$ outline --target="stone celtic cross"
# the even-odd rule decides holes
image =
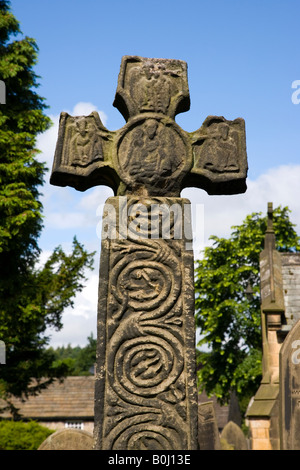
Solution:
[[[122,60],[114,106],[122,113],[127,123],[118,131],[110,131],[105,128],[96,111],[87,116],[74,117],[61,112],[58,140],[50,183],[55,185],[68,186],[83,191],[96,185],[107,185],[113,189],[115,196],[107,200],[104,210],[100,271],[98,312],[97,365],[95,391],[95,449],[134,450],[197,450],[197,409],[198,403],[195,366],[194,291],[193,251],[186,247],[191,240],[189,201],[180,197],[182,188],[192,186],[206,190],[210,194],[236,194],[246,191],[247,163],[244,120],[239,118],[233,121],[217,116],[209,116],[198,131],[190,133],[184,131],[174,120],[176,115],[189,109],[190,104],[186,63],[182,61],[125,56]]]

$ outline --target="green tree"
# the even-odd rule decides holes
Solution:
[[[56,358],[55,363],[57,366],[61,362],[67,363],[69,366],[69,370],[68,375],[73,376],[91,375],[94,372],[91,372],[96,360],[96,346],[97,340],[94,338],[92,333],[87,339],[88,343],[85,347],[81,348],[80,346],[72,347],[69,343],[66,347],[64,346],[58,347],[55,349],[49,348],[54,354]]]
[[[4,81],[6,86],[6,104],[0,105],[0,340],[4,341],[6,346],[6,365],[0,366],[0,396],[8,399],[12,394],[19,397],[36,392],[50,384],[55,377],[60,377],[67,373],[67,366],[62,362],[58,367],[53,365],[54,356],[46,347],[50,339],[46,335],[46,330],[49,326],[59,330],[62,326],[61,318],[64,308],[73,305],[73,299],[76,292],[82,289],[85,278],[85,269],[92,268],[93,253],[87,253],[83,246],[74,238],[72,253],[65,254],[61,247],[57,247],[43,267],[38,267],[40,251],[38,240],[43,226],[42,205],[39,199],[39,189],[42,184],[46,170],[45,165],[37,161],[36,136],[50,127],[50,119],[43,113],[46,107],[43,99],[36,92],[38,78],[33,70],[37,60],[38,49],[34,40],[28,37],[23,37],[17,21],[10,11],[8,0],[0,0],[0,79]],[[33,377],[37,379],[36,388],[28,388]]]
[[[264,237],[267,225],[267,218],[260,213],[254,213],[247,216],[242,225],[232,227],[232,233],[228,239],[212,236],[213,245],[205,248],[202,259],[196,262],[196,324],[199,328],[201,340],[197,345],[205,350],[198,354],[199,368],[199,385],[209,394],[215,394],[221,403],[227,402],[232,391],[236,392],[242,409],[256,391],[260,382],[262,371],[261,367],[262,349],[261,326],[259,256],[264,244]],[[300,250],[300,240],[289,218],[290,210],[286,207],[279,207],[274,210],[273,219],[277,250],[285,252]],[[247,297],[246,290],[249,284],[252,288],[253,295]]]
[[[97,340],[93,337],[92,333],[87,339],[88,339],[88,343],[85,347],[81,349],[77,359],[78,368],[79,372],[79,375],[89,375],[91,374],[91,370],[95,364],[96,360],[96,346]]]

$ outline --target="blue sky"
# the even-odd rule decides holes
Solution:
[[[292,84],[300,78],[299,30],[300,0],[217,0],[213,2],[190,0],[153,0],[149,2],[133,0],[112,0],[108,2],[93,0],[12,0],[11,7],[25,35],[35,38],[39,47],[39,61],[35,69],[40,78],[39,94],[44,96],[49,107],[47,111],[54,123],[53,128],[39,138],[38,144],[42,152],[41,157],[51,168],[56,140],[58,116],[61,111],[68,111],[72,114],[87,114],[94,109],[99,112],[108,129],[115,130],[125,125],[123,117],[112,105],[114,99],[122,55],[134,55],[179,59],[187,61],[191,106],[191,110],[178,116],[175,120],[188,132],[198,129],[208,115],[221,115],[228,119],[243,117],[246,123],[247,150],[249,167],[247,193],[237,196],[213,197],[198,189],[185,189],[182,195],[190,198],[195,212],[194,220],[202,222],[200,246],[196,245],[195,258],[203,241],[206,245],[209,235],[228,236],[232,225],[241,223],[248,213],[267,210],[267,203],[288,205],[292,211],[291,218],[300,233],[300,104],[293,103],[292,96],[300,98]],[[97,250],[95,271],[89,277],[86,289],[77,298],[75,308],[64,313],[64,330],[53,334],[52,344],[84,344],[91,331],[96,332],[97,273],[100,250],[100,241],[97,230],[101,216],[101,205],[112,192],[107,188],[95,188],[79,194],[71,188],[50,187],[47,181],[43,189],[45,227],[40,242],[44,258],[58,244],[69,250],[74,235],[91,250]],[[204,209],[204,221],[199,215]]]

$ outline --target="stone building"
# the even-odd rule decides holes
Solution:
[[[281,347],[287,335],[300,318],[300,253],[279,253],[276,249],[276,242],[273,227],[273,214],[272,203],[268,204],[268,225],[265,237],[265,245],[260,257],[261,291],[261,312],[263,355],[263,374],[261,384],[256,394],[248,407],[247,416],[251,434],[251,450],[280,450],[279,395],[280,382],[279,371],[279,355]]]
[[[94,385],[95,383],[94,376],[78,376],[74,377],[70,376],[65,378],[63,382],[56,381],[37,395],[31,396],[23,402],[17,399],[13,399],[14,406],[19,409],[20,414],[24,420],[34,420],[38,422],[42,425],[54,430],[60,430],[65,428],[80,429],[92,433],[94,425]],[[12,419],[8,412],[0,413],[0,418]],[[4,403],[0,403],[0,407],[4,407]]]

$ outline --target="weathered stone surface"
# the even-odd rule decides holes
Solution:
[[[5,344],[1,339],[0,342],[0,364],[5,364],[6,362],[6,348]]]
[[[300,450],[300,322],[299,320],[286,337],[280,351],[280,396],[279,400],[280,406],[280,446],[282,450]]]
[[[247,440],[246,439],[241,428],[234,422],[230,421],[226,425],[222,431],[220,438],[221,440],[221,445],[224,450],[228,449],[237,450],[248,450]]]
[[[190,222],[189,201],[179,198],[154,198],[117,197],[108,199],[104,212],[104,229],[114,226],[118,229],[113,235],[103,235],[102,243],[98,319],[98,346],[97,357],[95,423],[96,449],[163,450],[197,449],[197,395],[195,375],[194,297],[193,274],[193,252],[185,247],[190,241],[178,229]],[[155,222],[151,227],[147,224],[158,216],[160,206],[165,210],[171,207],[179,209],[171,222],[169,239],[160,237]],[[135,233],[135,221],[139,221],[141,230]],[[134,218],[134,209],[142,214]],[[116,213],[116,225],[112,220]],[[124,210],[130,217],[124,217]],[[162,219],[161,229],[164,230]]]
[[[200,450],[221,450],[220,439],[217,422],[214,409],[213,402],[208,402],[204,403],[199,403],[198,408],[198,441]]]
[[[60,431],[57,431],[49,436],[40,446],[38,450],[92,450],[93,446],[93,435],[87,432],[82,430],[70,429],[65,429]]]
[[[187,133],[174,121],[176,114],[189,110],[190,100],[187,79],[187,66],[184,61],[167,59],[151,59],[135,56],[124,56],[122,60],[114,104],[124,116],[126,123],[121,129],[113,132],[106,129],[95,111],[88,116],[71,117],[66,113],[61,114],[58,138],[50,183],[61,186],[68,185],[82,191],[94,186],[104,184],[112,188],[117,199],[109,200],[111,215],[117,214],[117,220],[111,221],[107,215],[109,237],[105,233],[102,240],[98,319],[98,345],[95,417],[96,449],[197,449],[197,398],[194,356],[195,352],[193,255],[191,249],[191,238],[185,232],[177,236],[178,223],[181,227],[187,215],[179,210],[186,203],[178,198],[183,187],[194,186],[204,189],[210,194],[232,194],[246,191],[247,164],[244,120],[227,121],[224,117],[209,116],[198,131]],[[173,205],[177,214],[159,227],[149,228],[150,220],[158,218],[155,211],[145,216],[144,207],[161,204],[168,213]],[[120,225],[120,198],[127,196],[131,199],[125,204],[126,222]],[[137,218],[142,232],[147,231],[147,236],[138,240],[132,233]],[[146,218],[146,224],[136,215],[129,213],[135,204],[141,204],[142,217]],[[189,216],[187,225],[190,232]]]
[[[184,61],[167,59],[151,59],[133,56],[124,56],[122,62],[114,104],[124,116],[127,122],[119,131],[109,131],[104,127],[98,114],[94,112],[87,116],[72,117],[65,113],[61,113],[59,133],[50,183],[61,186],[68,185],[82,191],[96,185],[109,185],[114,191],[115,195],[136,194],[147,196],[180,196],[180,191],[185,187],[194,186],[205,190],[210,194],[233,194],[245,192],[246,188],[247,163],[244,119],[239,118],[231,122],[220,116],[209,116],[197,131],[190,133],[183,130],[174,120],[176,114],[189,110],[190,100],[187,79],[187,66]]]

